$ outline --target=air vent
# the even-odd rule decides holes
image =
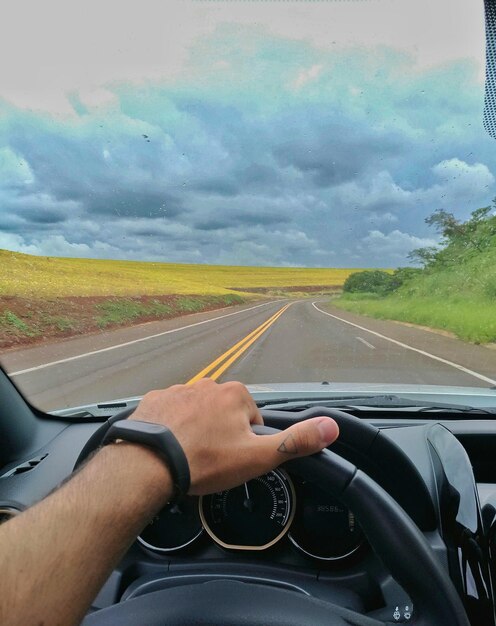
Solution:
[[[0,524],[1,524],[6,521],[7,521],[15,516],[21,512],[19,510],[9,506],[1,506],[0,504]]]
[[[32,470],[39,465],[39,463],[45,459],[48,455],[48,453],[41,456],[36,457],[17,466],[6,473],[0,478],[7,478],[25,473]]]

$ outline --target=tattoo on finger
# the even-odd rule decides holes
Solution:
[[[278,448],[278,451],[285,454],[297,454],[298,450],[294,436],[290,433],[283,441]]]

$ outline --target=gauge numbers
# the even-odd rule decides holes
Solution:
[[[204,526],[209,535],[223,548],[237,550],[264,550],[273,545],[285,535],[293,518],[294,512],[294,487],[286,473],[281,470],[275,470],[237,487],[200,498],[200,515]]]

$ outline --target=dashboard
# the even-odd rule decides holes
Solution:
[[[217,579],[240,581],[252,581],[277,588],[296,591],[395,623],[406,623],[414,619],[415,606],[372,549],[361,530],[359,517],[308,477],[300,475],[289,463],[238,487],[200,498],[188,497],[163,509],[142,531],[93,602],[93,611],[157,590]],[[492,464],[496,447],[496,426],[490,421],[457,420],[439,421],[380,417],[361,421],[375,438],[360,437],[360,445],[351,445],[345,431],[331,449],[358,466],[389,492],[417,524],[460,594],[472,624],[494,626],[493,603],[492,539],[483,519],[478,486],[496,511],[496,465]],[[0,521],[38,501],[71,474],[85,446],[101,426],[101,422],[74,422],[43,419],[35,446],[28,456],[3,467],[0,477]],[[302,414],[264,410],[265,424],[282,429],[306,417]],[[415,555],[410,555],[411,567],[415,567]]]
[[[180,501],[169,504],[147,525],[138,538],[139,545],[156,554],[179,554],[184,551],[192,551],[201,540],[209,541],[228,552],[260,552],[269,550],[282,542],[307,558],[325,564],[344,564],[364,546],[365,539],[353,512],[337,499],[331,496],[313,483],[292,475],[281,469],[277,469],[235,488],[201,497],[185,497]]]

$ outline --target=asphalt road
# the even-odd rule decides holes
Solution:
[[[303,300],[265,302],[156,322],[4,353],[0,361],[35,405],[47,410],[143,394],[148,390],[186,382],[202,376],[209,376],[219,381],[240,380],[247,384],[286,382],[349,382],[404,383],[488,387],[496,384],[496,350],[464,343],[454,338],[393,322],[375,320],[336,309],[330,303]]]

